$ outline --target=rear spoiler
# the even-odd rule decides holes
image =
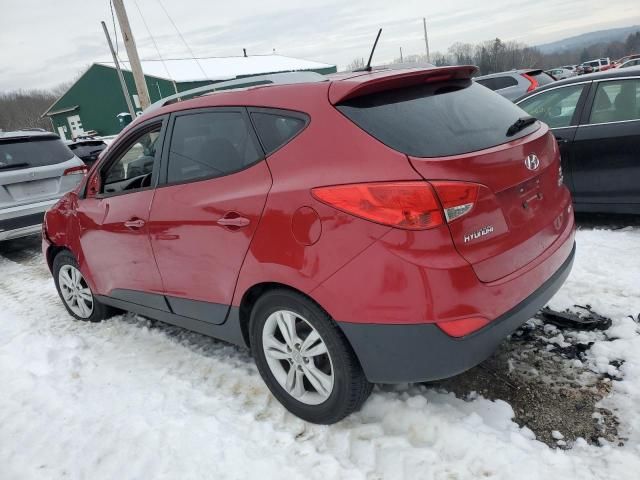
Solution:
[[[332,82],[329,91],[329,100],[331,104],[335,105],[341,102],[358,97],[378,92],[412,86],[433,82],[460,79],[468,79],[478,72],[478,68],[474,66],[454,66],[450,67],[405,70],[401,71],[394,70],[374,71],[369,74],[356,76],[342,80]]]

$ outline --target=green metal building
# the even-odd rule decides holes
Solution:
[[[143,61],[142,65],[150,97],[152,103],[173,94],[216,82],[255,75],[296,71],[311,71],[323,74],[336,73],[336,66],[276,55],[255,55],[243,57],[213,57],[198,59],[176,59],[160,61],[153,60]],[[115,67],[108,63],[95,63],[75,81],[71,87],[41,115],[50,119],[53,131],[68,140],[92,131],[102,136],[115,135],[123,128],[118,118],[119,114],[128,111]],[[122,62],[123,75],[136,112],[141,110],[135,87],[135,82],[126,62]]]

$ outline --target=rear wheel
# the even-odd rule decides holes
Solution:
[[[68,312],[75,318],[83,321],[98,322],[112,315],[113,311],[108,307],[100,303],[94,296],[88,284],[80,271],[77,261],[70,252],[65,250],[61,252],[54,258],[53,265],[53,274],[56,287],[59,294]]]
[[[357,359],[346,339],[330,316],[311,301],[302,295],[284,289],[267,292],[256,303],[252,311],[250,327],[251,345],[258,370],[274,396],[292,413],[309,422],[323,424],[335,423],[360,408],[371,392],[373,386],[366,379]]]

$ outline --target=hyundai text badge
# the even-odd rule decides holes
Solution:
[[[525,164],[526,168],[533,171],[538,169],[540,164],[540,162],[538,158],[535,154],[531,154],[527,156],[525,160]]]

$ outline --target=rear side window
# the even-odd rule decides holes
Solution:
[[[347,101],[337,107],[347,117],[368,133],[393,149],[416,157],[433,157],[455,155],[481,150],[519,138],[536,130],[540,127],[535,123],[509,137],[506,132],[514,122],[527,114],[508,100],[468,80],[458,80],[445,83],[418,86],[381,92]]]
[[[0,141],[0,170],[7,170],[38,167],[58,164],[71,159],[74,155],[68,147],[58,138],[36,138],[4,140]]]
[[[243,112],[221,111],[219,112],[206,112],[176,116],[170,144],[167,178],[167,182],[170,183],[222,176],[241,170],[262,158]]]
[[[598,83],[594,100],[588,123],[593,124],[635,120],[640,119],[640,80],[634,79],[616,80]]]
[[[283,115],[275,113],[252,112],[251,117],[256,128],[257,133],[267,155],[272,153],[287,143],[301,131],[303,130],[306,124],[305,120],[287,115]]]

